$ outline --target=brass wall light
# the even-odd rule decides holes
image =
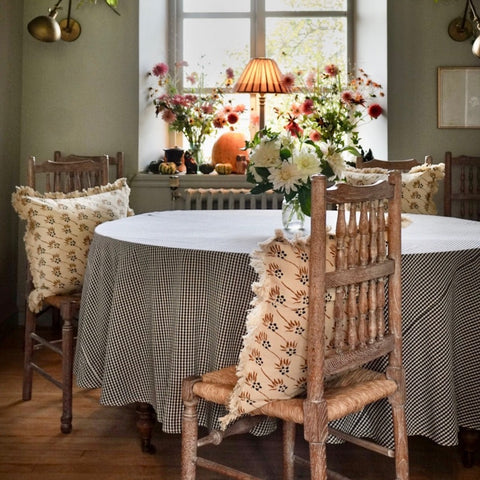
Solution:
[[[28,23],[27,29],[32,36],[37,39],[44,42],[54,42],[61,39],[68,42],[76,40],[79,36],[81,32],[81,28],[79,23],[71,17],[71,0],[69,0],[67,18],[62,20],[58,23],[56,19],[62,0],[59,0],[54,7],[49,9],[49,15],[36,17]]]
[[[480,57],[480,20],[476,11],[472,0],[466,0],[466,2],[463,17],[458,17],[451,21],[448,27],[449,36],[456,41],[464,41],[472,37],[474,29],[471,21],[466,17],[471,11],[471,16],[477,32],[477,35],[472,47],[472,52],[475,56]]]

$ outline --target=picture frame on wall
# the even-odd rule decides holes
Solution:
[[[438,113],[437,117],[438,121],[438,128],[466,128],[476,129],[480,128],[480,67],[438,67]]]

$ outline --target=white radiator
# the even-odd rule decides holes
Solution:
[[[201,188],[189,188],[184,190],[185,210],[221,210],[244,209],[280,209],[282,204],[283,195],[270,191],[265,192],[262,194],[251,194],[249,189],[225,189],[221,188],[217,189],[211,188],[207,189]]]

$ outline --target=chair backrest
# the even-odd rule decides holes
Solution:
[[[451,151],[447,151],[445,155],[445,174],[444,197],[444,215],[475,220],[480,220],[480,156],[469,156],[461,155],[453,158]]]
[[[400,160],[385,160],[373,159],[369,161],[364,161],[362,156],[361,158],[360,156],[356,158],[356,168],[381,168],[390,170],[394,170],[407,171],[416,166],[421,164],[414,158],[410,159]]]
[[[109,169],[109,176],[110,180],[115,180],[124,177],[124,152],[117,152],[116,155],[109,155],[105,154],[101,155],[78,155],[74,154],[64,155],[59,151],[54,151],[54,162],[77,162],[83,160],[90,160],[95,162],[100,161],[103,157],[107,157],[108,161]]]
[[[314,401],[322,398],[324,384],[317,380],[333,374],[350,370],[389,353],[389,369],[394,369],[401,366],[401,175],[399,171],[389,172],[388,179],[369,186],[354,186],[342,183],[327,189],[326,177],[322,175],[312,176],[312,203],[310,249],[308,341],[308,397]],[[334,332],[329,348],[325,351],[325,292],[329,292],[334,298],[333,314]],[[338,213],[334,232],[334,243],[327,242],[326,212],[328,204],[335,205]],[[326,271],[327,243],[335,258],[333,271]]]
[[[34,189],[46,192],[60,192],[67,193],[73,191],[96,186],[108,184],[108,156],[100,157],[98,161],[88,160],[61,162],[57,162],[48,160],[38,164],[34,156],[30,156],[28,160],[27,175],[27,184]]]

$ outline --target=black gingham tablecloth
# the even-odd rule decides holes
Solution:
[[[261,242],[271,237],[281,224],[279,211],[235,211],[176,211],[148,213],[102,224],[97,228],[90,250],[82,299],[74,371],[78,386],[86,388],[101,388],[101,404],[118,406],[138,402],[151,403],[165,432],[177,433],[181,432],[181,382],[184,377],[235,364],[241,347],[246,315],[252,298],[251,283],[258,278],[250,266],[250,253]],[[459,426],[480,429],[480,223],[437,216],[408,215],[411,224],[402,230],[402,305],[407,395],[406,409],[408,434],[426,436],[442,445],[456,445]],[[342,427],[391,445],[392,429],[381,417],[382,407],[369,408],[340,422]],[[209,428],[218,427],[217,418],[224,413],[221,407],[208,407],[202,402],[199,413],[200,423]],[[267,433],[273,429],[271,422],[260,426],[255,433]]]

